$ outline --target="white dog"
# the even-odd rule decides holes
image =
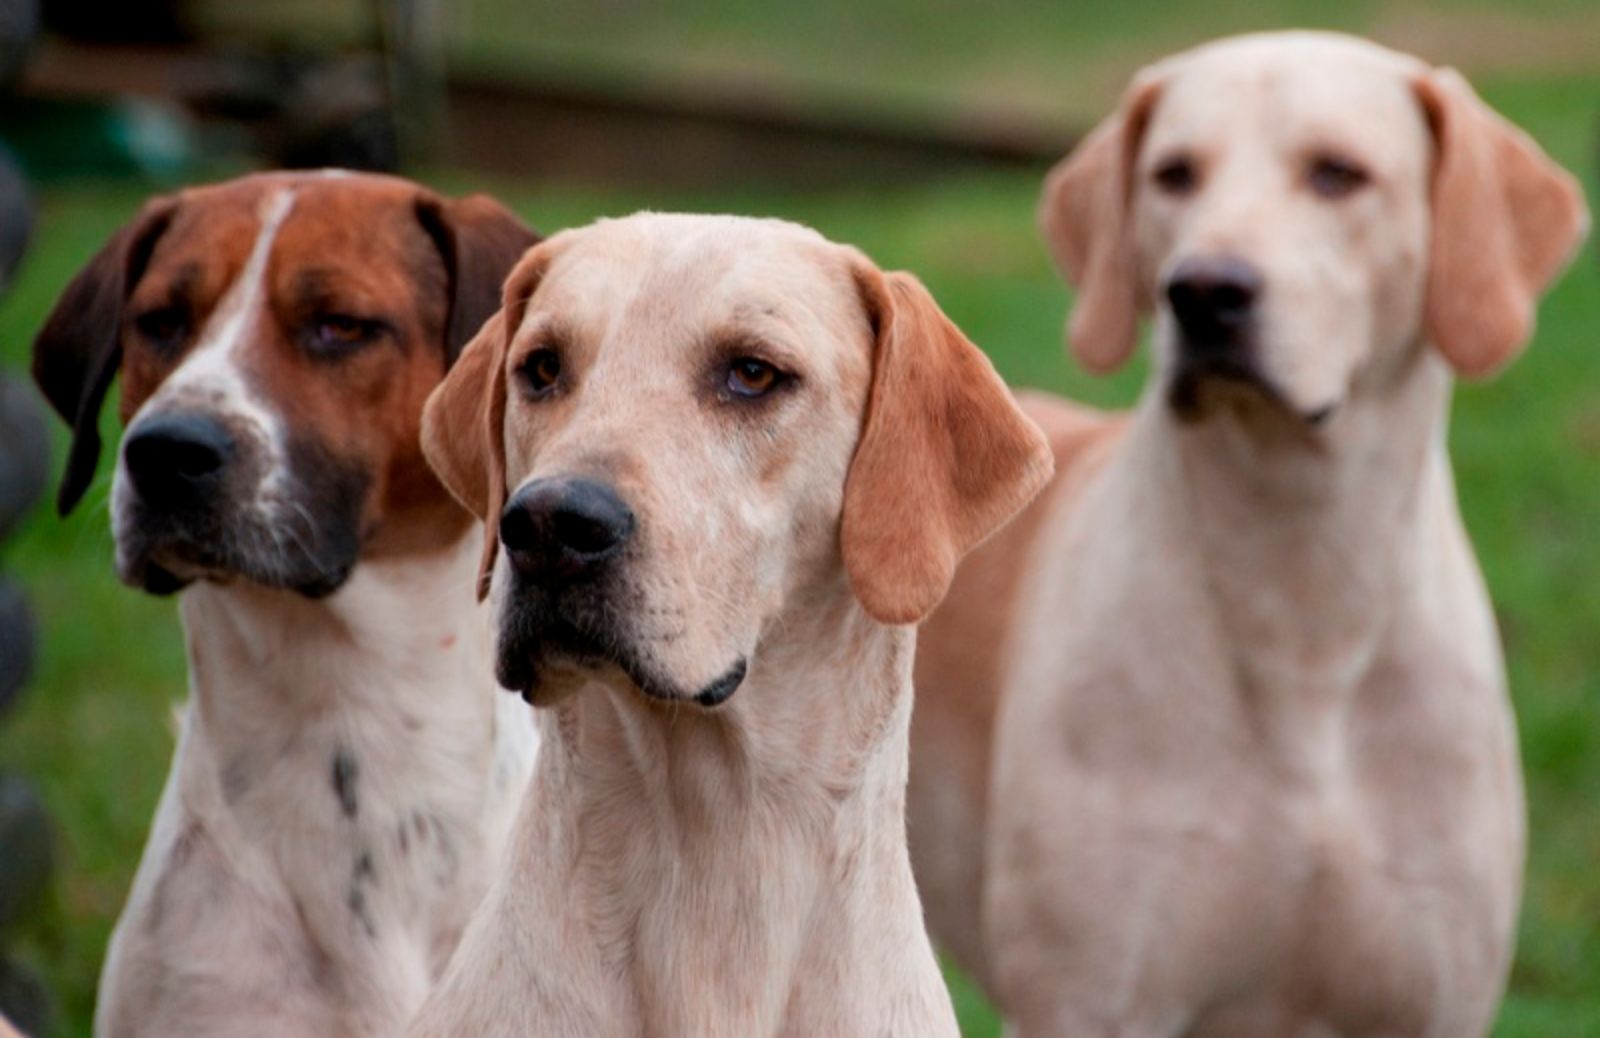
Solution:
[[[1054,441],[1059,473],[1051,490],[967,564],[921,639],[910,811],[913,853],[933,929],[982,980],[1023,1036],[1478,1035],[1489,1029],[1507,972],[1521,885],[1524,814],[1513,723],[1492,612],[1457,510],[1444,433],[1453,372],[1484,376],[1508,363],[1530,335],[1536,298],[1573,252],[1587,222],[1578,187],[1525,136],[1485,107],[1458,75],[1347,37],[1293,32],[1228,40],[1164,61],[1138,75],[1118,111],[1050,175],[1041,214],[1051,251],[1079,291],[1070,339],[1085,366],[1110,370],[1132,351],[1140,311],[1156,312],[1154,375],[1134,414],[1110,419],[1040,396],[1026,404]]]

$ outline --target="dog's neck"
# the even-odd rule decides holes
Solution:
[[[1186,561],[1212,614],[1194,622],[1224,626],[1227,644],[1251,648],[1234,662],[1257,688],[1294,688],[1299,696],[1345,695],[1371,663],[1407,596],[1398,593],[1458,521],[1444,435],[1452,378],[1434,352],[1418,346],[1397,369],[1358,388],[1322,428],[1262,406],[1248,413],[1220,412],[1189,423],[1174,414],[1158,391],[1146,396],[1129,437],[1146,497],[1137,513],[1169,526],[1156,534]]]
[[[796,609],[771,627],[740,690],[716,711],[645,702],[634,690],[591,684],[544,713],[545,733],[538,770],[522,809],[508,899],[517,905],[523,964],[538,977],[518,990],[542,1004],[528,1008],[529,1020],[585,1020],[574,1033],[745,1035],[866,1033],[862,1020],[922,1022],[950,1012],[927,940],[905,846],[904,809],[914,632],[871,622],[844,592],[831,607]],[[791,1019],[794,1005],[835,1008],[838,1017]],[[806,985],[818,985],[822,997],[803,997]]]
[[[530,719],[498,693],[491,671],[487,625],[472,593],[479,539],[466,533],[434,554],[362,562],[342,589],[319,601],[245,584],[197,584],[181,600],[190,669],[190,703],[161,814],[218,846],[263,899],[289,897],[318,944],[360,958],[402,940],[421,960],[417,969],[440,971],[498,859],[535,744]]]
[[[224,757],[259,749],[272,732],[295,732],[339,716],[387,720],[414,732],[436,711],[488,719],[492,708],[486,623],[470,592],[477,538],[464,535],[443,550],[393,559],[362,561],[342,588],[320,600],[238,581],[225,584],[201,583],[184,593],[181,600],[195,719],[212,749]]]

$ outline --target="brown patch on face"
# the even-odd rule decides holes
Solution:
[[[123,353],[118,414],[124,426],[190,353],[198,337],[231,285],[239,278],[260,228],[258,211],[264,186],[253,185],[247,190],[200,189],[185,194],[154,249],[147,268],[132,290],[122,316],[121,334]]]
[[[255,374],[266,405],[283,416],[293,437],[313,442],[370,475],[360,525],[368,556],[380,556],[428,550],[457,535],[469,519],[429,471],[418,444],[422,405],[445,371],[444,333],[449,314],[447,273],[438,250],[413,215],[415,192],[406,185],[356,191],[341,179],[297,191],[294,211],[278,235],[268,275],[272,326],[258,346],[264,357]],[[343,341],[350,321],[357,330],[353,341]]]

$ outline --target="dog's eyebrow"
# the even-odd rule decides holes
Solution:
[[[1186,137],[1155,141],[1139,148],[1134,160],[1134,168],[1139,169],[1152,169],[1175,159],[1185,159],[1199,164],[1204,168],[1213,158],[1212,150],[1208,148],[1203,140]]]
[[[375,301],[383,298],[382,293],[373,290],[359,278],[350,276],[349,272],[313,267],[297,272],[293,280],[292,289],[294,303],[305,307],[312,308],[340,303],[348,305],[376,305]]]
[[[1319,132],[1313,129],[1304,134],[1296,144],[1295,152],[1298,157],[1305,159],[1332,156],[1360,162],[1364,165],[1376,166],[1379,158],[1378,150],[1352,140],[1348,132],[1339,133]]]
[[[193,302],[201,284],[202,272],[199,265],[193,262],[186,262],[177,267],[172,273],[163,280],[149,279],[149,283],[155,287],[138,293],[141,302],[157,302],[161,305],[184,302]],[[155,298],[149,300],[143,299],[148,294]]]
[[[743,356],[752,355],[793,373],[802,371],[805,367],[801,352],[786,345],[790,335],[769,335],[758,329],[728,326],[714,330],[705,338],[710,351],[720,358],[730,360]]]
[[[544,346],[564,346],[574,338],[572,326],[568,320],[547,312],[529,312],[520,328],[513,333],[513,348],[535,343]]]
[[[738,348],[765,354],[773,361],[783,360],[795,364],[800,362],[800,353],[786,345],[801,336],[799,324],[786,309],[774,303],[741,302],[733,306],[725,319],[714,324],[706,340],[719,348]]]

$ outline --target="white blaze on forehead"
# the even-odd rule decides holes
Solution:
[[[276,455],[281,447],[281,420],[255,400],[241,364],[242,355],[259,323],[267,295],[266,275],[275,238],[293,207],[295,196],[293,188],[281,187],[264,198],[258,209],[260,228],[246,262],[205,324],[193,349],[150,399],[140,409],[140,414],[161,410],[182,400],[253,424]]]
[[[277,233],[293,206],[294,194],[292,189],[284,188],[267,197],[259,210],[261,228],[245,266],[223,297],[204,330],[195,350],[180,372],[201,359],[207,351],[229,353],[238,347],[257,316],[265,291],[266,269]]]

